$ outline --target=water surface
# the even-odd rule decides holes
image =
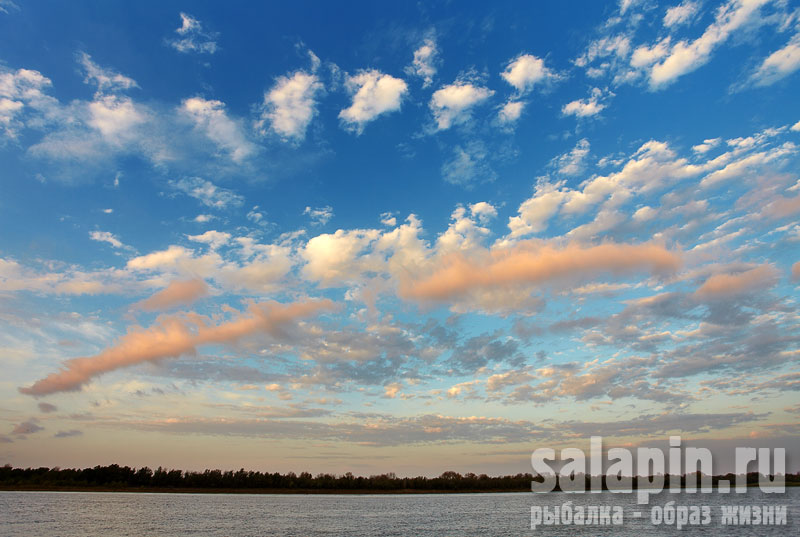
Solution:
[[[767,494],[752,488],[745,494],[671,494],[667,492],[651,497],[650,506],[636,506],[635,495],[603,493],[597,494],[527,493],[383,495],[289,495],[45,492],[0,492],[0,535],[7,537],[53,536],[68,537],[165,536],[287,536],[310,537],[336,535],[361,536],[401,536],[486,535],[499,536],[534,535],[585,536],[606,535],[639,537],[670,535],[723,535],[728,536],[797,535],[795,520],[800,514],[800,488],[790,488],[783,494]],[[625,513],[624,526],[540,526],[535,531],[530,529],[531,506],[559,506],[570,500],[573,505],[621,505]],[[723,505],[788,505],[788,525],[779,527],[749,526],[721,526],[719,508]],[[712,520],[709,526],[685,527],[679,532],[675,527],[653,526],[650,521],[650,507],[665,504],[671,500],[684,505],[709,505],[712,510]],[[633,511],[644,511],[643,519],[633,519]]]

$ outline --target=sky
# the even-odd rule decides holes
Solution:
[[[567,2],[325,2],[253,3],[0,0],[0,463],[18,466],[87,466],[116,463],[134,466],[437,475],[446,470],[495,474],[531,471],[530,454],[536,448],[586,447],[591,434],[604,436],[604,446],[665,445],[670,434],[712,449],[722,472],[737,446],[783,447],[800,462],[800,311],[800,4],[785,0]]]

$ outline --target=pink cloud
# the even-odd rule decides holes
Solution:
[[[282,304],[272,301],[252,304],[247,311],[239,314],[233,320],[217,325],[209,325],[205,317],[193,313],[185,317],[167,316],[159,317],[155,324],[147,328],[134,327],[115,344],[95,356],[75,358],[65,361],[60,371],[53,373],[30,386],[20,388],[21,393],[38,396],[67,391],[77,391],[94,377],[108,372],[146,362],[152,362],[195,352],[199,345],[232,343],[250,334],[265,333],[280,338],[287,325],[325,310],[334,310],[334,303],[326,299]]]
[[[401,295],[410,298],[438,300],[447,300],[477,289],[493,288],[521,284],[543,285],[561,281],[594,280],[607,273],[620,274],[643,270],[658,273],[672,272],[680,266],[681,260],[679,253],[673,252],[656,243],[632,244],[622,244],[608,243],[595,246],[586,246],[574,243],[559,247],[528,241],[512,248],[492,251],[469,257],[460,253],[448,256],[430,276],[419,280],[406,282],[401,288]]]
[[[147,311],[155,311],[166,310],[177,306],[190,304],[203,297],[208,295],[208,286],[202,279],[196,278],[191,280],[181,281],[173,281],[165,288],[146,299],[136,303],[134,307]]]
[[[715,274],[710,277],[696,290],[695,295],[700,298],[717,298],[737,295],[755,290],[769,288],[776,284],[779,274],[776,268],[770,265],[761,265],[750,270],[734,274]]]

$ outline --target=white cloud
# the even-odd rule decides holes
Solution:
[[[20,9],[18,5],[11,0],[0,0],[0,12],[8,14],[11,11],[17,11]]]
[[[453,148],[453,157],[442,166],[442,175],[444,180],[449,183],[468,187],[480,183],[494,181],[496,178],[496,174],[487,163],[487,152],[485,146],[476,140],[463,146],[459,145]]]
[[[200,21],[185,13],[180,12],[181,26],[174,31],[180,37],[166,41],[178,51],[184,53],[194,52],[201,53],[215,53],[217,49],[216,39],[218,38],[218,33],[204,31]]]
[[[88,104],[89,116],[87,124],[98,130],[108,142],[120,144],[127,141],[131,141],[134,135],[131,131],[135,126],[144,122],[146,117],[139,110],[130,98],[113,95],[100,96],[94,101]]]
[[[721,138],[716,138],[712,139],[708,139],[704,140],[702,144],[699,144],[692,147],[692,150],[696,153],[700,154],[704,154],[713,148],[717,146],[721,142]]]
[[[311,280],[319,282],[323,285],[332,285],[338,282],[346,282],[358,279],[363,268],[370,265],[368,257],[362,255],[369,244],[379,238],[379,232],[375,230],[338,230],[333,234],[323,234],[309,239],[301,253],[302,258],[307,262],[303,269],[303,274]]]
[[[105,242],[111,245],[115,248],[122,248],[125,246],[123,244],[116,236],[109,232],[103,231],[93,231],[89,233],[90,239],[96,241],[101,242]]]
[[[469,205],[470,211],[475,218],[480,222],[484,224],[497,216],[497,211],[494,206],[487,202],[477,202],[477,203]]]
[[[774,52],[766,58],[752,75],[751,80],[757,86],[766,86],[772,84],[794,72],[800,68],[800,33],[794,35],[786,46]]]
[[[193,97],[183,101],[181,110],[193,120],[196,127],[202,130],[208,138],[212,141],[221,149],[227,152],[234,162],[240,163],[257,151],[256,146],[249,141],[240,123],[231,119],[226,113],[224,103],[217,100],[207,100],[200,97]]]
[[[242,205],[244,201],[243,197],[230,190],[219,187],[207,180],[197,177],[191,177],[178,180],[170,181],[170,186],[198,200],[205,205],[217,209],[225,209],[231,207],[237,207]],[[201,222],[206,222],[211,218],[206,215],[201,215],[194,220]]]
[[[800,121],[799,121],[793,125],[790,129],[791,131],[800,132]]]
[[[198,214],[193,220],[198,223],[206,223],[210,221],[215,218],[213,215],[205,214]]]
[[[353,76],[348,76],[345,82],[345,87],[352,96],[352,102],[351,106],[341,111],[339,117],[347,128],[359,134],[363,131],[365,124],[384,114],[399,110],[403,99],[408,91],[407,83],[401,79],[393,77],[375,70],[364,70]]]
[[[9,138],[14,139],[19,135],[19,131],[27,126],[41,126],[42,122],[46,121],[59,113],[59,103],[52,97],[45,94],[44,90],[52,85],[51,81],[36,70],[20,69],[13,71],[8,71],[0,67],[0,132]],[[30,111],[39,117],[31,117],[25,113]]]
[[[466,122],[470,117],[470,112],[473,107],[485,101],[496,92],[487,88],[476,86],[468,82],[457,81],[434,92],[429,106],[433,113],[437,126],[437,130],[443,130],[448,129],[452,126]]]
[[[575,147],[571,151],[555,158],[553,162],[559,174],[572,176],[577,175],[585,169],[585,161],[590,151],[590,144],[585,138],[578,141]]]
[[[596,115],[606,108],[606,104],[599,102],[603,99],[608,97],[613,94],[608,94],[604,96],[603,91],[598,88],[592,88],[589,99],[576,100],[568,103],[562,107],[562,115],[573,115],[577,117],[588,117]]]
[[[555,77],[555,74],[545,66],[544,60],[530,54],[521,54],[510,61],[501,75],[504,80],[516,89],[519,94],[523,94],[529,91],[538,83],[546,81]]]
[[[663,21],[664,26],[669,27],[674,27],[689,23],[695,17],[699,10],[699,2],[685,1],[678,5],[668,8],[665,14]]]
[[[503,124],[508,124],[516,122],[521,116],[524,106],[524,102],[511,100],[503,105],[498,114],[498,120]]]
[[[397,220],[395,216],[390,212],[385,212],[381,214],[381,223],[386,226],[393,227],[397,225]]]
[[[332,207],[328,206],[313,208],[313,209],[308,205],[303,212],[304,215],[308,215],[311,219],[314,225],[325,225],[334,215]]]
[[[84,52],[78,53],[78,61],[87,73],[83,82],[97,86],[98,92],[111,91],[111,92],[130,89],[139,86],[134,80],[117,72],[99,66],[91,60],[91,56]]]
[[[669,54],[670,48],[671,37],[668,36],[652,46],[643,45],[635,49],[631,57],[630,66],[637,68],[644,68],[649,67]]]
[[[726,4],[719,8],[713,23],[707,27],[702,36],[693,41],[682,40],[672,45],[668,57],[652,66],[649,73],[649,81],[651,89],[659,89],[673,82],[678,78],[698,68],[709,60],[714,49],[728,39],[732,33],[741,28],[754,19],[758,14],[760,7],[770,0],[729,0]]]
[[[438,53],[437,47],[435,41],[428,37],[419,48],[414,53],[412,64],[405,68],[405,72],[410,75],[419,77],[423,79],[423,88],[429,87],[433,83],[433,78],[437,72],[436,64]]]
[[[534,195],[521,204],[518,211],[518,216],[510,217],[508,225],[511,237],[514,238],[545,230],[549,219],[554,216],[567,197],[567,192],[561,190],[563,183],[552,183],[543,178],[538,181],[535,187]]]
[[[316,114],[316,97],[324,88],[317,75],[303,71],[297,71],[289,76],[282,76],[277,79],[275,85],[264,96],[264,108],[261,115],[261,121],[256,125],[263,131],[263,123],[268,121],[271,130],[286,140],[300,141],[304,139],[308,126]]]
[[[210,230],[198,235],[187,235],[187,239],[197,242],[208,244],[210,248],[215,250],[226,244],[230,241],[231,235],[226,232],[222,232],[214,230]]]

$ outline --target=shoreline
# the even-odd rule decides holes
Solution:
[[[535,494],[530,489],[482,490],[431,490],[409,489],[386,490],[378,489],[288,489],[283,488],[267,489],[252,488],[254,489],[209,488],[124,487],[93,487],[55,486],[49,487],[0,485],[0,492],[67,492],[74,493],[78,492],[101,493],[145,493],[184,494],[232,494],[275,495],[382,495],[386,494],[405,495],[442,494],[495,494],[522,493]],[[784,487],[789,488],[799,487],[800,483],[787,482]],[[749,483],[748,488],[758,487],[758,483]],[[559,493],[565,493],[560,490],[555,490],[546,494]],[[588,489],[584,494],[593,494]],[[667,491],[671,488],[665,487],[662,491]],[[716,490],[716,485],[711,489]],[[606,490],[601,492],[610,492]]]

